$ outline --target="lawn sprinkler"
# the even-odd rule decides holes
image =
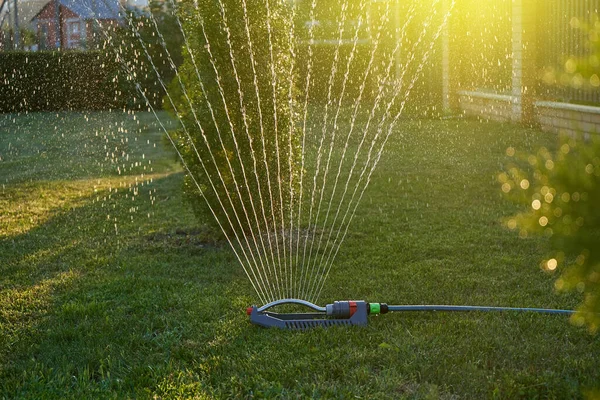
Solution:
[[[307,301],[298,299],[281,299],[267,304],[261,307],[253,306],[247,308],[247,313],[250,317],[251,323],[264,327],[298,330],[302,330],[315,327],[327,327],[339,325],[346,326],[367,324],[369,315],[385,314],[391,312],[427,311],[450,312],[468,312],[472,311],[481,312],[503,311],[528,312],[551,314],[562,314],[571,315],[576,311],[570,310],[534,308],[492,307],[482,306],[427,305],[388,305],[384,303],[369,303],[362,300],[354,301],[336,301],[323,307],[319,306]],[[313,312],[297,313],[277,313],[269,310],[272,308],[283,305],[300,305],[309,308]]]

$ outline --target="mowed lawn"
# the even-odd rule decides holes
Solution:
[[[129,115],[115,112],[8,115],[0,116],[0,398],[303,398],[579,398],[600,387],[600,340],[561,316],[506,313],[479,314],[409,313],[371,317],[368,327],[320,329],[303,332],[267,330],[250,325],[244,309],[256,301],[250,284],[226,244],[214,237],[192,214],[182,195],[183,174],[150,114]],[[390,142],[320,298],[322,302],[354,298],[398,304],[452,304],[527,307],[574,308],[582,298],[553,291],[555,276],[538,267],[548,250],[546,238],[522,238],[504,227],[501,220],[519,210],[503,198],[495,177],[507,162],[506,147],[526,151],[557,144],[555,136],[515,126],[466,120],[402,122]]]

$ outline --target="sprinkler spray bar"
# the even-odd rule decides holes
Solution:
[[[424,305],[388,305],[384,303],[368,303],[364,301],[336,301],[323,307],[314,304],[304,300],[294,299],[282,299],[267,304],[261,307],[254,306],[247,308],[247,313],[250,317],[250,322],[264,327],[301,330],[319,326],[326,327],[337,325],[366,325],[368,321],[368,315],[384,314],[390,312],[425,311],[460,312],[476,311],[481,312],[505,311],[571,315],[576,311],[570,310],[534,308],[493,307],[481,306]],[[301,313],[278,313],[268,310],[279,305],[299,305],[310,308],[313,312]]]

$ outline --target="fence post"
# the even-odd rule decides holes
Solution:
[[[535,69],[535,50],[536,12],[535,14],[536,1],[532,0],[512,0],[512,53],[513,57],[512,76],[512,94],[514,98],[512,115],[513,121],[529,124],[534,123],[535,119],[534,112],[534,103],[536,74]]]

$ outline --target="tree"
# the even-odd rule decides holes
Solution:
[[[519,229],[521,235],[540,234],[549,236],[553,252],[542,264],[543,269],[553,272],[562,271],[555,284],[557,290],[575,290],[584,294],[584,299],[572,321],[579,325],[587,324],[589,331],[595,334],[600,328],[600,206],[600,137],[591,138],[563,136],[558,151],[552,152],[543,147],[535,154],[522,155],[529,167],[519,167],[516,162],[499,176],[503,191],[512,199],[527,206],[527,211],[508,219],[508,226],[512,229]],[[547,70],[541,80],[547,84],[570,87],[580,90],[598,89],[599,85],[600,46],[598,16],[593,15],[587,24],[575,18],[571,20],[572,33],[582,42],[585,56],[568,58],[563,71],[556,74],[553,69]]]
[[[600,15],[592,13],[585,18],[572,17],[568,25],[563,24],[567,29],[564,33],[565,39],[573,43],[578,43],[577,49],[571,49],[569,54],[562,54],[554,64],[546,66],[540,73],[542,88],[551,93],[557,91],[573,89],[589,94],[595,99],[600,88]],[[542,51],[551,52],[556,50],[551,47]]]
[[[148,12],[141,12],[136,9],[127,9],[123,25],[115,25],[111,40],[115,43],[107,46],[117,46],[122,60],[135,75],[135,82],[139,83],[147,98],[153,107],[161,107],[163,98],[166,93],[162,86],[161,81],[166,85],[175,77],[175,71],[172,67],[170,59],[177,68],[183,63],[182,49],[183,45],[183,40],[171,2],[152,0],[149,4]],[[131,93],[136,91],[132,81],[123,82],[123,91]],[[136,106],[146,106],[142,100]],[[132,103],[130,106],[135,107]]]

